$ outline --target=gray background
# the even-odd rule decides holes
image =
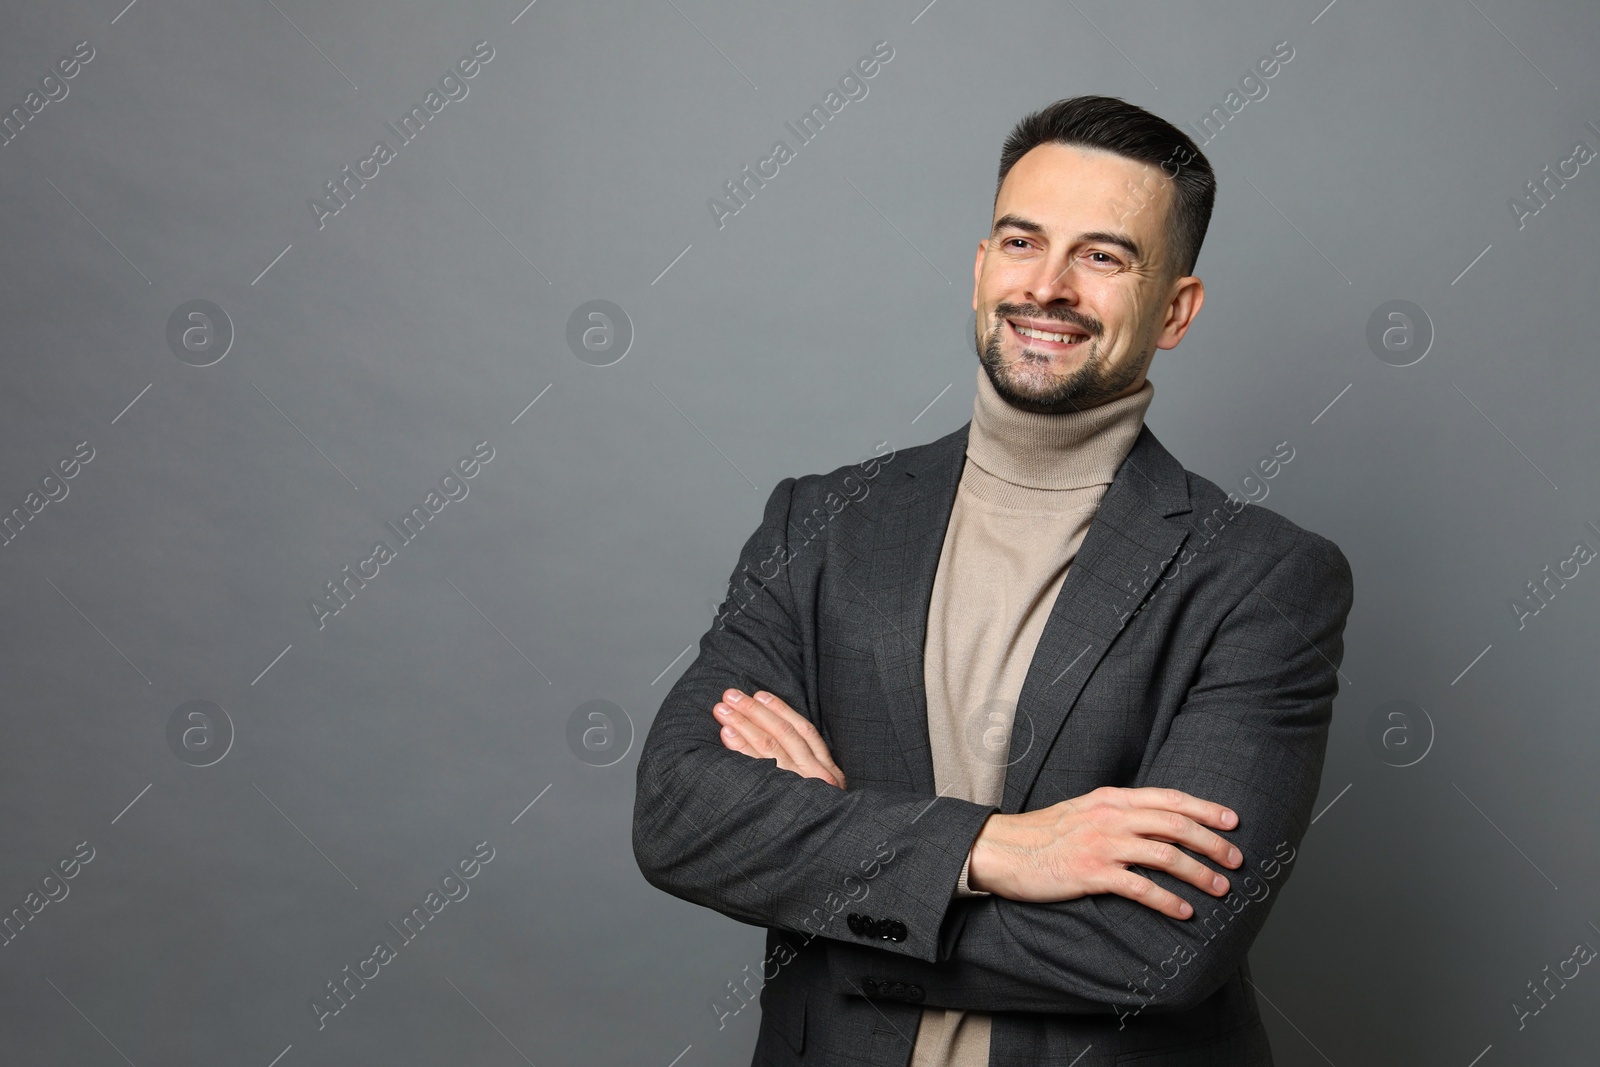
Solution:
[[[1589,164],[1520,229],[1507,201],[1580,140],[1600,149],[1599,12],[1579,0],[1168,4],[935,2],[533,4],[117,1],[7,6],[0,16],[0,103],[11,108],[82,39],[96,55],[0,154],[5,354],[0,402],[0,512],[21,506],[52,466],[87,439],[95,456],[0,554],[5,732],[0,794],[0,911],[10,911],[82,840],[96,856],[0,953],[0,1062],[83,1064],[746,1064],[755,1038],[754,1007],[719,1031],[710,1003],[762,953],[761,932],[652,890],[628,847],[637,741],[698,642],[774,483],[943,435],[971,417],[970,267],[989,215],[1000,140],[1023,113],[1077,92],[1116,94],[1180,123],[1197,122],[1279,40],[1295,55],[1209,144],[1221,189],[1200,263],[1208,303],[1181,348],[1157,354],[1149,424],[1185,465],[1232,489],[1282,440],[1296,449],[1263,503],[1341,545],[1357,581],[1319,814],[1251,962],[1280,1064],[1568,1064],[1592,1059],[1600,980],[1587,969],[1519,1031],[1514,1003],[1582,941],[1600,947],[1595,643],[1600,579],[1589,566],[1520,630],[1509,602],[1598,525],[1593,328],[1600,164]],[[470,887],[320,1032],[308,1003],[481,840],[497,850]],[[895,49],[868,89],[720,230],[705,201],[769,147],[880,39]],[[318,630],[309,602],[482,439],[496,457],[342,612]],[[482,39],[495,50],[469,87],[319,231],[308,203]],[[168,348],[167,318],[196,298],[221,305],[237,335],[220,363],[192,367]],[[1421,362],[1396,368],[1368,349],[1368,317],[1395,298],[1419,304],[1437,335]],[[597,368],[568,348],[568,316],[594,298],[619,304],[636,334],[625,359]],[[223,707],[236,735],[219,763],[191,767],[166,740],[174,709],[193,699]],[[635,743],[608,768],[568,743],[568,720],[588,700],[611,700],[631,718]],[[1385,748],[1370,741],[1372,715],[1394,699],[1422,707]]]

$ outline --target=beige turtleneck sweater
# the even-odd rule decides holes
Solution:
[[[1148,379],[1134,394],[1079,411],[1047,415],[1021,411],[1000,398],[981,365],[963,472],[946,532],[932,591],[924,651],[924,672],[930,740],[937,794],[998,806],[1002,801],[1013,714],[1039,638],[1097,506],[1142,427],[1154,390]],[[922,1015],[909,1067],[988,1067],[991,1016],[978,1012],[927,1007]],[[972,896],[963,866],[956,896]]]

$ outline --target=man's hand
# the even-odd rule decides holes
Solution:
[[[1106,786],[1036,811],[990,815],[974,843],[968,873],[968,886],[1018,901],[1056,902],[1099,893],[1115,893],[1174,918],[1187,919],[1193,912],[1188,902],[1127,868],[1133,865],[1162,870],[1219,898],[1229,891],[1229,881],[1175,846],[1182,845],[1231,869],[1243,864],[1239,851],[1207,826],[1233,830],[1238,818],[1231,810],[1174,789],[1149,787],[1131,789]]]
[[[822,779],[843,790],[846,786],[845,776],[834,762],[824,741],[814,725],[776,696],[759,690],[753,698],[736,689],[728,689],[713,711],[723,727],[719,735],[725,747],[758,759],[775,759],[780,767],[805,777]]]
[[[968,874],[969,887],[1018,901],[1056,902],[1099,893],[1116,893],[1177,919],[1189,918],[1193,911],[1186,901],[1127,868],[1136,866],[1163,870],[1215,896],[1227,895],[1230,882],[1175,846],[1181,844],[1227,868],[1238,868],[1244,860],[1236,848],[1209,828],[1236,829],[1238,816],[1223,806],[1168,788],[1123,788],[1107,786],[1046,808],[1014,815],[991,814],[974,843]],[[781,768],[845,788],[845,778],[814,725],[774,695],[760,690],[752,697],[730,688],[715,708],[723,746],[754,758],[775,759]]]

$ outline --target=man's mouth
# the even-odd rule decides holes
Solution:
[[[1087,340],[1089,335],[1071,326],[1052,324],[1057,329],[1049,330],[1014,320],[1008,319],[1008,324],[1017,335],[1026,339],[1064,347],[1070,347]]]

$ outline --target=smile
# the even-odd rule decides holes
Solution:
[[[1021,337],[1064,347],[1070,347],[1087,340],[1088,335],[1080,332],[1050,332],[1020,324],[1011,320],[1007,320],[1009,326]]]

